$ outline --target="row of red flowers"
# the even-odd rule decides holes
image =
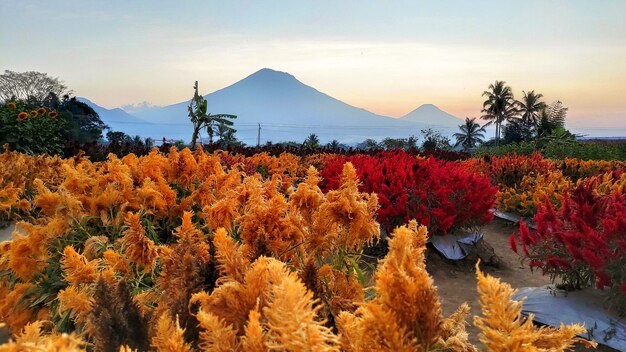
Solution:
[[[361,192],[375,192],[379,198],[378,220],[383,228],[389,232],[394,228],[405,223],[412,218],[429,227],[430,234],[444,235],[458,228],[484,225],[491,221],[494,215],[490,210],[493,206],[497,188],[492,186],[488,178],[471,171],[456,162],[448,162],[432,158],[422,158],[413,156],[403,151],[381,152],[375,155],[336,156],[327,161],[321,173],[325,181],[323,186],[325,190],[336,189],[340,182],[339,176],[345,162],[351,162],[357,170],[361,183]]]

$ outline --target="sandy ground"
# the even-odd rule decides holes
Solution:
[[[474,263],[466,260],[455,263],[446,260],[437,254],[434,249],[429,248],[427,258],[427,269],[433,278],[438,289],[439,294],[442,299],[443,310],[445,315],[453,313],[464,301],[470,305],[472,316],[481,314],[476,285],[475,271],[473,267]],[[529,268],[521,263],[519,256],[510,249],[509,236],[517,229],[512,224],[502,220],[495,220],[490,224],[483,228],[484,238],[494,249],[496,253],[503,260],[503,265],[499,268],[495,268],[481,265],[481,270],[508,283],[514,288],[519,288],[533,286],[542,286],[551,283],[547,277],[542,276],[540,272],[531,272]],[[474,344],[479,345],[478,336],[479,330],[472,325],[470,318],[468,331]],[[598,351],[615,351],[607,347],[598,347]],[[585,351],[586,349],[580,348],[576,351]]]

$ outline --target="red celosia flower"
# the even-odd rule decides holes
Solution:
[[[25,121],[28,117],[28,113],[24,112],[20,112],[18,115],[17,120],[20,121]]]
[[[37,109],[37,112],[42,115],[44,115],[46,113],[46,109],[42,107],[41,107]]]
[[[516,253],[518,253],[517,249],[517,245],[516,241],[515,234],[512,234],[509,239],[511,249]]]
[[[48,113],[48,117],[52,118],[56,118],[58,115],[58,113],[56,112],[52,111]]]

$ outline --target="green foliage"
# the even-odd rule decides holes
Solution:
[[[0,107],[0,145],[8,144],[10,149],[30,154],[60,154],[64,143],[61,137],[62,132],[67,124],[65,119],[55,111],[50,112],[46,109],[24,103],[20,101],[15,102],[10,102]]]
[[[385,149],[390,150],[394,150],[399,149],[408,150],[412,148],[417,148],[418,138],[414,136],[410,136],[409,138],[386,138],[379,144]]]
[[[577,158],[584,160],[626,160],[626,143],[620,144],[610,144],[591,142],[582,142],[571,139],[541,139],[537,142],[534,141],[514,143],[492,147],[481,146],[473,152],[473,156],[482,156],[486,155],[503,156],[507,154],[516,153],[519,155],[531,156],[534,152],[539,152],[543,157],[551,159]],[[563,130],[557,129],[556,134]]]
[[[497,81],[489,86],[488,90],[483,92],[482,96],[487,97],[483,104],[482,114],[481,118],[489,121],[486,125],[495,124],[496,130],[495,141],[496,145],[500,144],[499,142],[501,134],[501,126],[504,122],[513,120],[518,112],[516,108],[516,103],[510,86],[507,86],[505,81]]]
[[[317,135],[315,134],[310,134],[304,141],[302,145],[302,147],[307,148],[316,148],[320,147],[320,141]]]
[[[449,138],[444,136],[439,132],[430,128],[421,130],[421,133],[423,136],[424,141],[422,145],[422,150],[431,150],[435,149],[444,150],[450,150],[451,146]]]
[[[123,132],[117,131],[108,131],[106,135],[107,140],[111,143],[118,143],[120,144],[126,142],[132,142],[132,138],[128,135]]]
[[[455,147],[461,145],[465,151],[469,150],[473,148],[478,144],[481,144],[484,140],[484,135],[485,129],[476,122],[476,118],[472,118],[466,117],[464,125],[460,125],[459,128],[462,131],[454,134],[456,141]]]
[[[368,138],[362,142],[358,144],[357,144],[356,148],[359,149],[366,149],[364,150],[371,149],[377,149],[381,148],[381,147],[377,141],[371,138]]]
[[[228,135],[230,140],[234,140],[234,133],[237,131],[231,127],[235,124],[232,120],[238,117],[234,115],[224,114],[219,114],[213,115],[208,112],[208,105],[207,100],[198,93],[198,82],[196,81],[194,85],[194,95],[188,107],[188,116],[189,116],[194,128],[191,141],[191,147],[195,148],[200,132],[203,128],[206,128],[209,138],[210,143],[213,143],[213,136],[216,134],[220,135],[220,139],[224,136]]]
[[[74,97],[70,98],[67,94],[60,103],[59,109],[67,122],[66,128],[64,132],[64,138],[82,143],[95,142],[102,138],[102,133],[107,127],[101,120],[98,114],[88,105],[79,101]]]

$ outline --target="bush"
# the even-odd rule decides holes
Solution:
[[[10,149],[29,154],[48,154],[52,155],[61,153],[63,143],[61,133],[65,125],[64,119],[59,116],[58,112],[54,111],[48,111],[46,108],[34,106],[19,102],[10,102],[0,107],[0,145],[8,144]]]

